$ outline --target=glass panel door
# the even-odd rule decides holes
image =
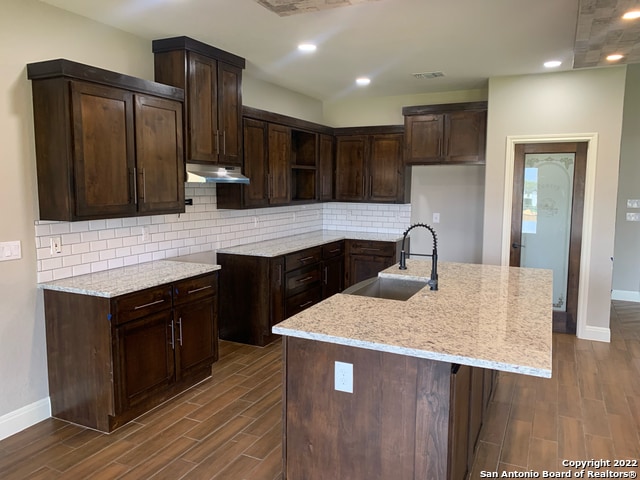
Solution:
[[[570,235],[571,229],[572,197],[575,157],[575,153],[533,154],[525,154],[521,241],[520,250],[520,266],[525,267],[553,269],[553,309],[559,311],[566,311]]]

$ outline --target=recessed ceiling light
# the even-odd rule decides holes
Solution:
[[[365,77],[360,77],[356,79],[356,84],[360,86],[365,86],[369,85],[371,80],[369,78]]]
[[[561,61],[555,60],[551,60],[553,61],[548,61],[544,63],[544,66],[547,68],[554,68],[559,67],[562,63]]]
[[[632,10],[625,13],[622,18],[628,20],[636,19],[640,18],[640,10]]]
[[[302,43],[298,45],[298,50],[302,51],[303,52],[312,52],[316,51],[317,48],[315,44],[307,43]]]
[[[606,57],[606,60],[611,61],[617,61],[623,58],[623,55],[619,54],[611,54]]]

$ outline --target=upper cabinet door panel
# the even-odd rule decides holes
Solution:
[[[268,154],[270,189],[270,204],[285,204],[291,202],[291,176],[290,172],[291,164],[291,137],[290,128],[280,125],[268,124]]]
[[[447,145],[447,161],[459,163],[476,162],[484,162],[485,158],[486,120],[486,111],[471,111],[463,112],[453,112],[447,115],[447,124],[445,129],[446,135],[445,141]]]
[[[365,194],[365,172],[366,163],[365,159],[366,151],[367,136],[359,135],[338,136],[336,143],[336,200],[355,201],[364,200]]]
[[[370,200],[382,202],[393,202],[398,200],[403,183],[402,180],[402,157],[404,136],[401,134],[392,134],[384,135],[380,134],[372,137],[371,142],[371,152],[369,168],[369,186],[368,188]]]
[[[242,136],[240,127],[241,123],[242,107],[241,89],[242,73],[241,69],[218,61],[218,107],[219,137],[220,152],[219,163],[226,165],[242,165]]]
[[[216,162],[220,147],[218,135],[218,119],[217,115],[218,105],[217,88],[218,90],[217,62],[207,57],[189,51],[188,58],[187,101],[187,130],[188,160],[211,162]]]
[[[136,95],[135,100],[136,137],[137,181],[138,208],[141,213],[161,213],[165,211],[174,211],[184,205],[184,167],[182,131],[182,105],[176,101],[140,95]]]
[[[244,173],[250,180],[249,184],[243,186],[244,200],[244,206],[251,207],[264,206],[268,204],[267,147],[267,141],[268,137],[267,126],[265,122],[246,118],[244,122]]]
[[[75,181],[76,213],[77,217],[91,217],[106,214],[128,216],[136,211],[133,182],[134,170],[134,134],[133,97],[131,93],[125,90],[98,85],[70,81],[72,101],[72,126],[74,138],[74,159],[73,164]]]
[[[407,117],[406,125],[407,147],[407,159],[409,163],[413,162],[434,163],[440,162],[443,154],[444,115],[420,115],[422,116]]]

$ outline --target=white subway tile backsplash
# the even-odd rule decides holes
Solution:
[[[37,273],[39,282],[140,263],[264,240],[273,239],[320,229],[393,233],[402,233],[410,221],[411,205],[362,204],[341,202],[244,210],[220,210],[216,209],[215,185],[189,185],[185,190],[187,197],[193,199],[194,206],[187,206],[186,213],[68,223],[64,222],[36,222],[35,229],[37,252]],[[51,258],[48,239],[58,235],[62,237],[63,253]]]

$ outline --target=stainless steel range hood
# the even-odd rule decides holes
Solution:
[[[187,176],[187,182],[210,183],[232,183],[249,184],[249,178],[241,174],[241,167],[227,167],[223,166],[188,163],[186,164]]]

